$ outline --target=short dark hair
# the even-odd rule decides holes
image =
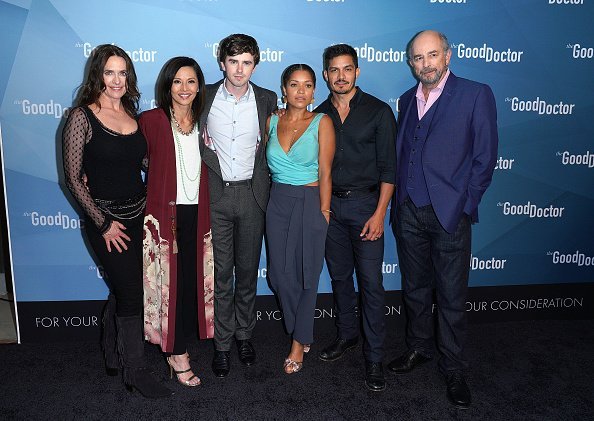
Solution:
[[[162,109],[171,121],[171,115],[170,111],[172,104],[171,89],[175,76],[181,67],[189,67],[193,68],[197,76],[198,86],[198,93],[191,106],[193,119],[197,121],[204,107],[205,97],[205,81],[203,73],[198,63],[194,59],[189,57],[180,56],[169,59],[160,71],[157,81],[155,94],[157,105]]]
[[[323,69],[327,71],[329,66],[329,62],[336,57],[343,55],[348,55],[352,57],[355,67],[358,68],[358,58],[356,50],[352,46],[345,44],[337,44],[328,47],[324,50],[323,57]]]
[[[258,65],[260,60],[260,54],[257,42],[253,37],[243,34],[232,34],[220,41],[218,51],[218,58],[219,62],[225,62],[226,57],[239,55],[245,53],[250,53],[254,58],[254,65]]]
[[[296,71],[301,71],[299,70],[307,71],[311,76],[313,83],[315,89],[316,83],[316,76],[314,71],[309,65],[305,64],[291,64],[282,72],[281,79],[281,91],[287,84],[290,79],[291,75]]]
[[[127,114],[134,118],[138,111],[138,105],[140,97],[140,93],[137,86],[137,78],[132,61],[126,52],[118,46],[110,44],[103,44],[98,46],[92,51],[87,67],[87,73],[84,81],[79,88],[75,104],[79,106],[94,104],[101,109],[99,98],[103,90],[106,88],[103,79],[103,72],[108,59],[114,56],[121,57],[125,60],[127,73],[126,82],[126,91],[121,101]]]

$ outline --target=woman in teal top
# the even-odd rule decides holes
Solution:
[[[279,299],[283,313],[285,326],[292,339],[291,350],[284,363],[284,371],[289,375],[302,369],[304,352],[308,351],[313,339],[314,316],[319,278],[323,265],[326,233],[330,216],[331,183],[331,169],[335,148],[335,133],[331,119],[327,115],[311,113],[307,108],[313,101],[316,79],[314,70],[306,64],[294,64],[286,68],[282,75],[283,102],[286,102],[286,112],[281,116],[272,115],[267,122],[267,157],[272,177],[272,186],[266,216],[266,224],[268,259],[268,276],[272,287]]]

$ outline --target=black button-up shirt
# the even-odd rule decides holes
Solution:
[[[316,108],[315,112],[325,113],[333,120],[336,136],[336,149],[332,169],[332,182],[334,190],[354,190],[376,185],[382,182],[394,184],[395,180],[395,155],[396,121],[391,106],[371,95],[367,94],[357,87],[357,91],[350,103],[350,111],[343,124],[337,110],[331,102],[332,94],[321,104]]]

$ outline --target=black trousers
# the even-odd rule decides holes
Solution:
[[[385,292],[383,286],[382,266],[384,253],[384,235],[376,241],[362,241],[360,234],[364,225],[373,214],[377,206],[379,195],[377,191],[350,198],[339,198],[332,195],[331,208],[333,214],[329,224],[326,242],[326,261],[331,279],[337,316],[336,321],[339,337],[343,339],[351,339],[359,335],[358,315],[361,319],[365,338],[363,348],[365,359],[371,362],[382,362],[384,355],[385,325]],[[357,315],[357,295],[352,274],[355,270],[361,297],[361,306]]]
[[[178,249],[177,258],[177,283],[175,335],[173,352],[168,355],[178,355],[186,353],[188,340],[194,339],[198,337],[197,308],[197,239],[198,205],[176,205],[176,228]]]
[[[438,364],[441,373],[466,369],[467,363],[464,354],[467,320],[465,308],[467,293],[471,247],[471,223],[468,214],[462,217],[455,232],[449,233],[443,229],[431,205],[416,208],[412,200],[408,199],[397,208],[397,218],[393,228],[395,234],[402,278],[403,298],[408,317],[406,340],[408,348],[429,357],[433,354],[434,318],[432,313],[433,291],[435,287],[437,300],[437,334],[438,348],[442,355]]]
[[[85,231],[90,244],[102,267],[107,278],[107,282],[116,299],[116,314],[121,317],[143,315],[143,286],[142,282],[143,276],[142,251],[143,213],[135,218],[128,220],[117,220],[126,227],[125,233],[132,239],[127,244],[128,249],[119,253],[112,245],[112,251],[108,252],[104,239],[91,220],[87,218],[85,225]]]

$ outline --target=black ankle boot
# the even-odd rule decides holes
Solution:
[[[106,373],[110,376],[117,376],[119,373],[119,359],[117,351],[117,333],[115,316],[116,310],[116,300],[114,295],[110,293],[109,295],[103,311],[102,324],[102,331],[101,344],[104,356]]]
[[[144,352],[143,327],[143,321],[141,316],[136,316],[122,317],[116,316],[118,332],[118,348],[122,361],[124,382],[127,388],[132,392],[135,388],[144,396],[148,398],[160,398],[172,395],[171,391],[159,383],[155,379],[146,367]]]

